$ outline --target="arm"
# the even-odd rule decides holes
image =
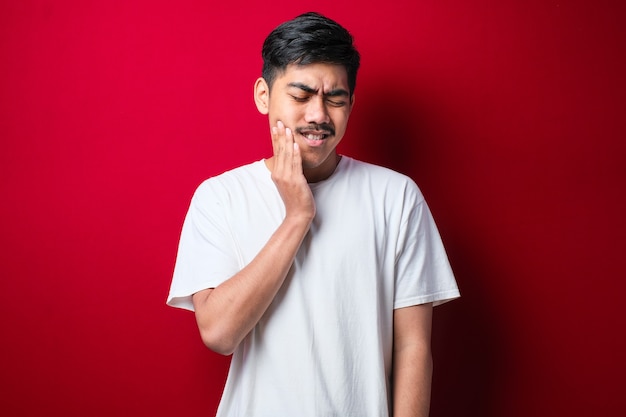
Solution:
[[[429,416],[432,370],[431,340],[432,304],[423,304],[394,310],[394,337],[393,360],[393,403],[394,417],[425,417]]]
[[[203,341],[207,347],[219,353],[230,354],[258,322],[281,287],[304,237],[307,233],[315,213],[314,201],[308,184],[302,172],[301,158],[299,148],[295,145],[291,131],[278,122],[278,126],[272,129],[272,136],[274,155],[272,159],[272,178],[284,202],[286,213],[284,220],[255,258],[242,270],[215,288],[201,291],[193,295],[193,301],[197,322]]]

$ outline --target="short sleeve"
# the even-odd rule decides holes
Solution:
[[[396,256],[396,275],[394,308],[399,308],[428,303],[438,305],[460,296],[459,290],[451,268],[439,233],[431,213],[420,191],[414,183],[410,183],[405,193],[403,212],[403,222],[397,243]]]
[[[240,267],[239,257],[232,236],[228,218],[228,194],[212,181],[208,179],[198,187],[192,199],[183,224],[171,286],[167,301],[168,305],[193,311],[191,296],[195,293],[202,290],[215,287],[239,271]]]

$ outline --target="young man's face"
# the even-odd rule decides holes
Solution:
[[[275,126],[279,120],[294,133],[294,141],[300,146],[304,173],[308,179],[324,179],[333,173],[337,163],[336,148],[345,133],[353,103],[351,99],[345,66],[317,63],[303,66],[290,65],[275,80],[270,91],[263,79],[258,79],[255,88],[255,96],[258,109],[262,114],[268,114],[270,127]]]

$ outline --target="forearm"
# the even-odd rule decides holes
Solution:
[[[410,307],[395,309],[394,314],[393,380],[393,405],[394,417],[425,417],[429,416],[432,373],[433,366],[431,348],[432,304],[423,304]]]
[[[394,353],[393,388],[393,403],[394,417],[426,417],[429,415],[431,391],[432,372],[433,368],[431,352],[428,346],[422,346],[416,345],[402,348]]]
[[[282,285],[305,236],[315,215],[315,205],[312,193],[303,174],[300,150],[293,140],[293,132],[278,120],[277,125],[271,128],[274,151],[274,156],[266,161],[273,180],[285,206],[285,218],[266,244],[252,261],[238,273],[217,287],[194,294],[193,299],[197,322],[203,341],[210,349],[223,354],[230,354],[258,322],[269,306]]]
[[[203,341],[210,349],[223,354],[230,354],[241,341],[259,321],[281,287],[304,237],[308,231],[311,220],[306,218],[287,217],[252,261],[238,273],[214,289],[195,294],[193,298],[197,322]]]

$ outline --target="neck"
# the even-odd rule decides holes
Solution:
[[[328,159],[318,166],[312,168],[308,168],[303,167],[303,173],[308,183],[314,183],[326,180],[333,174],[341,159],[341,155],[334,153],[328,157]]]
[[[318,166],[310,168],[303,167],[303,173],[308,183],[316,183],[327,179],[333,174],[341,159],[341,155],[334,153],[328,157],[328,159]],[[265,160],[266,167],[272,172],[274,167],[275,155]]]

